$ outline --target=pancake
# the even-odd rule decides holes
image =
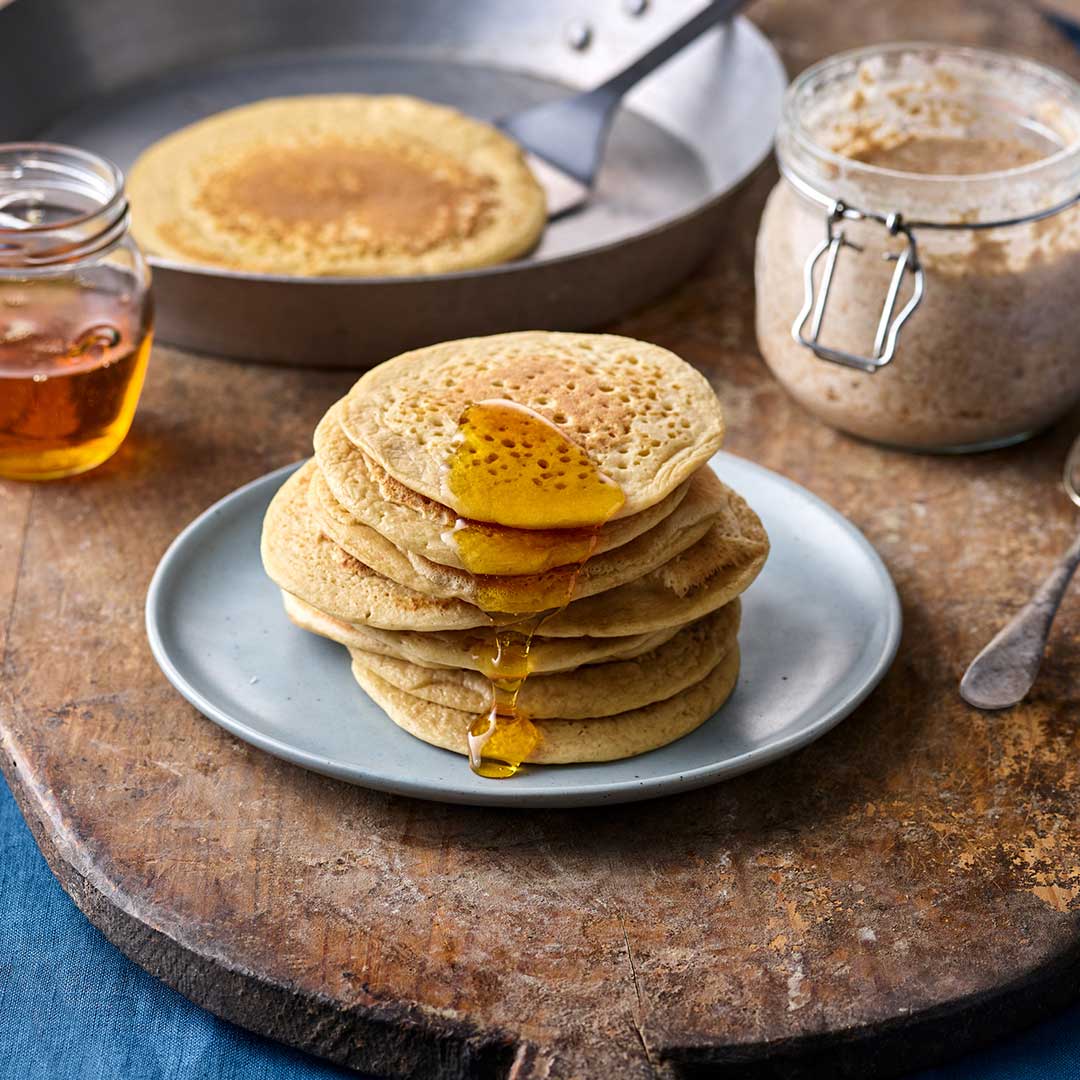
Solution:
[[[528,331],[443,343],[405,353],[369,371],[352,388],[341,406],[340,426],[351,441],[402,485],[463,515],[517,528],[590,526],[597,519],[578,516],[569,497],[576,473],[570,455],[553,462],[533,461],[531,451],[510,441],[491,443],[490,470],[496,484],[501,455],[519,460],[507,475],[520,485],[522,467],[544,470],[532,476],[534,498],[519,510],[520,499],[494,499],[486,513],[471,512],[462,495],[453,492],[447,465],[459,437],[459,421],[469,406],[498,399],[524,407],[560,432],[585,461],[618,486],[624,499],[611,518],[629,517],[659,503],[704,464],[721,445],[724,429],[721,406],[705,378],[673,353],[657,346],[619,336]],[[541,500],[547,515],[566,513],[562,519],[532,520]]]
[[[302,468],[287,479],[273,499],[264,518],[261,549],[265,570],[279,587],[336,619],[390,630],[447,631],[510,623],[515,616],[493,616],[462,600],[433,598],[398,584],[366,566],[324,535],[308,504],[307,491],[313,471]],[[727,501],[719,521],[692,547],[638,580],[574,602],[544,622],[541,631],[545,637],[616,637],[646,633],[688,623],[729,603],[749,586],[763,565],[769,548],[767,536],[757,517],[739,496],[727,489]]]
[[[437,632],[391,631],[336,620],[288,593],[283,593],[284,606],[289,619],[301,629],[321,635],[346,647],[432,669],[463,669],[478,673],[482,669],[478,656],[490,647],[491,632],[487,629]],[[588,637],[553,639],[537,636],[532,639],[529,655],[531,672],[539,675],[572,671],[584,665],[633,658],[656,648],[683,630],[676,626],[649,633],[622,637],[592,638]]]
[[[444,106],[397,95],[314,95],[265,100],[222,112],[168,135],[143,152],[131,170],[127,186],[133,214],[133,233],[145,252],[197,264],[253,272],[298,275],[393,276],[442,273],[495,264],[518,257],[536,245],[546,223],[546,200],[519,147],[495,128]]]
[[[453,532],[459,516],[448,507],[403,486],[347,439],[339,424],[340,403],[330,408],[315,430],[314,444],[319,470],[335,501],[356,521],[377,531],[399,549],[443,566],[467,570]],[[591,545],[593,538],[571,530],[518,530],[492,524],[487,557],[491,573],[536,574],[573,559],[583,540]],[[608,522],[595,534],[595,555],[621,547],[652,528],[675,510],[690,488],[688,479],[661,501],[635,515]],[[499,552],[505,552],[505,560],[500,566],[493,557]]]
[[[477,608],[462,601],[433,599],[398,585],[356,560],[323,534],[308,506],[307,489],[311,473],[302,469],[291,475],[277,492],[266,511],[261,538],[261,557],[268,576],[281,588],[335,618],[391,630],[460,630],[494,625],[498,622]]]
[[[534,719],[552,718],[575,719],[609,716],[643,707],[682,692],[702,680],[721,661],[735,642],[741,606],[738,600],[680,630],[665,643],[634,658],[589,665],[568,673],[540,675],[532,673],[522,686],[515,703],[518,714]],[[475,714],[486,713],[492,705],[491,681],[475,671],[432,669],[358,649],[351,649],[352,658],[365,669],[399,689],[433,704]]]
[[[674,512],[628,544],[588,559],[584,564],[555,568],[538,575],[476,575],[436,563],[409,552],[402,552],[377,531],[354,520],[335,498],[313,460],[302,468],[311,472],[308,489],[310,506],[324,532],[350,554],[388,578],[428,596],[462,599],[490,611],[533,612],[561,606],[570,599],[596,594],[641,577],[699,541],[720,516],[729,493],[706,466],[690,480],[690,490]]]
[[[534,721],[543,738],[525,760],[533,764],[555,764],[610,761],[637,755],[670,743],[699,727],[722,706],[734,688],[739,671],[739,651],[736,643],[705,678],[683,692],[644,707],[611,716],[585,719],[543,719]],[[353,673],[363,690],[396,724],[423,741],[463,754],[468,754],[466,733],[477,715],[431,703],[395,687],[353,657]]]

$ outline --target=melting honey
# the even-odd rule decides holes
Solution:
[[[483,522],[459,518],[450,536],[458,551],[464,568],[475,574],[516,575],[533,575],[584,561],[595,547],[594,529],[533,530],[509,529]]]
[[[572,442],[557,426],[532,410],[508,400],[494,399],[469,405],[460,419],[447,483],[462,516],[473,521],[493,522],[523,530],[582,528],[594,530],[604,523],[623,505],[626,497],[615,482],[600,472],[584,450]],[[468,546],[474,542],[466,528],[457,532],[458,543]],[[473,556],[483,563],[483,540],[477,535]],[[473,572],[493,573],[498,571],[479,569]]]
[[[570,603],[581,568],[597,546],[600,529],[626,501],[621,489],[597,467],[586,452],[543,416],[511,401],[494,399],[469,405],[461,417],[448,470],[447,485],[462,516],[453,534],[464,565],[473,574],[491,577],[479,590],[479,605],[492,614],[511,613],[520,617],[511,624],[494,628],[491,640],[477,647],[472,655],[492,686],[490,712],[476,719],[468,735],[471,768],[483,777],[504,778],[514,775],[542,738],[538,729],[517,707],[518,694],[529,673],[531,640],[544,620]],[[497,580],[499,575],[536,575],[530,589]],[[510,529],[488,524],[494,518]]]

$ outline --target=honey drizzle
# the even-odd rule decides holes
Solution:
[[[481,776],[504,779],[515,774],[542,739],[538,727],[518,709],[517,698],[530,670],[530,643],[542,623],[571,602],[582,567],[598,546],[600,529],[625,502],[623,492],[558,427],[528,408],[506,400],[494,399],[471,404],[462,415],[448,469],[447,485],[462,516],[453,533],[463,564],[474,574],[492,578],[479,589],[478,604],[491,614],[510,613],[521,616],[511,624],[495,627],[490,643],[482,642],[473,652],[474,661],[490,681],[492,705],[487,715],[477,716],[468,733],[470,767]],[[529,589],[499,583],[498,577],[507,574],[533,574],[537,578]],[[496,515],[506,528],[488,523]]]

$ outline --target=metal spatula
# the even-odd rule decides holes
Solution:
[[[525,150],[529,164],[547,194],[549,218],[555,218],[580,207],[587,201],[602,159],[605,142],[615,110],[625,94],[643,78],[711,27],[735,13],[746,0],[716,0],[624,69],[594,89],[560,100],[536,106],[497,121],[497,126],[517,141]]]

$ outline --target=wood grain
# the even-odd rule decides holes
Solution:
[[[771,381],[754,349],[751,264],[755,223],[773,174],[764,171],[738,196],[711,264],[675,295],[617,328],[675,349],[709,374],[727,406],[731,448],[801,482],[843,510],[882,552],[903,597],[906,633],[895,667],[870,700],[832,734],[786,761],[712,789],[647,804],[587,811],[511,812],[430,805],[351,788],[279,762],[227,736],[180,700],[156,669],[144,639],[142,607],[147,582],[168,541],[200,510],[238,485],[308,452],[310,430],[350,375],[243,367],[157,348],[133,434],[116,459],[86,478],[36,488],[0,485],[0,609],[4,618],[0,741],[4,771],[53,869],[87,915],[136,961],[215,1013],[342,1063],[385,1075],[508,1078],[889,1075],[946,1056],[1022,1023],[1073,993],[1080,965],[1080,594],[1066,598],[1037,688],[1022,707],[987,715],[965,707],[955,688],[966,663],[1025,598],[1073,533],[1076,515],[1057,488],[1058,467],[1080,414],[1023,448],[963,459],[905,456],[849,440],[807,417]],[[1078,71],[1077,59],[1029,10],[1003,0],[972,5],[859,1],[842,5],[763,2],[752,11],[795,68],[830,51],[867,40],[916,36],[1005,43]]]

